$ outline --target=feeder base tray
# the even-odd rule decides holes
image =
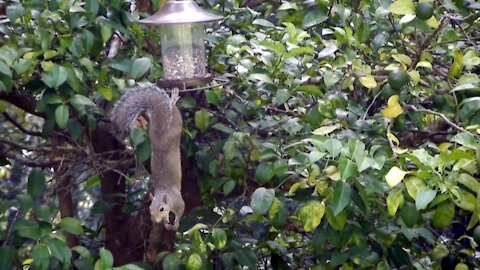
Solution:
[[[166,88],[185,88],[206,84],[212,82],[213,78],[212,74],[207,74],[203,77],[196,77],[180,80],[168,80],[161,78],[157,79],[157,82],[156,82],[159,87]]]

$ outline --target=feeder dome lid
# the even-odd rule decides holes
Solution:
[[[159,25],[172,24],[195,23],[202,23],[218,21],[224,17],[212,14],[201,9],[199,5],[192,0],[170,0],[165,3],[163,7],[151,16],[147,18],[140,20],[139,22],[146,25]]]

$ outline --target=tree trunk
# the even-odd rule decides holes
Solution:
[[[102,199],[107,203],[112,206],[111,210],[104,214],[105,220],[106,234],[105,247],[111,252],[114,257],[115,265],[121,265],[130,262],[134,259],[127,256],[130,246],[128,242],[129,228],[129,215],[125,214],[122,210],[125,201],[126,185],[124,177],[118,173],[113,171],[109,171],[101,174],[101,189]],[[108,151],[117,150],[123,147],[114,137],[110,132],[111,128],[107,123],[99,122],[97,127],[92,135],[92,142],[95,153],[100,153]],[[119,158],[114,156],[113,159]]]

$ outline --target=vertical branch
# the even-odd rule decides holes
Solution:
[[[59,164],[54,166],[55,176],[55,192],[58,200],[60,213],[61,218],[70,217],[74,217],[74,212],[72,194],[70,189],[71,185],[70,177],[68,173],[68,166],[61,161],[64,159],[64,154],[57,152],[52,152],[50,155],[51,160],[57,160],[61,162]],[[77,237],[74,235],[69,233],[65,233],[67,242],[67,244],[70,248],[76,246],[78,241]],[[60,146],[64,144],[65,142],[63,138],[58,136],[53,135],[51,139],[52,145]]]
[[[133,261],[128,255],[129,244],[128,237],[130,229],[129,219],[129,215],[123,212],[122,208],[125,202],[126,185],[125,178],[120,174],[114,171],[107,171],[101,175],[101,189],[102,199],[107,203],[112,206],[111,210],[104,214],[106,231],[105,247],[112,253],[116,265],[121,265]],[[111,126],[101,121],[93,132],[91,140],[94,152],[99,153],[107,152],[113,150],[118,150],[120,145],[110,132]],[[116,155],[112,157],[113,160],[121,158],[120,156]]]

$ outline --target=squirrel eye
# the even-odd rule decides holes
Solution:
[[[164,207],[161,207],[160,210],[162,213],[164,211]]]

